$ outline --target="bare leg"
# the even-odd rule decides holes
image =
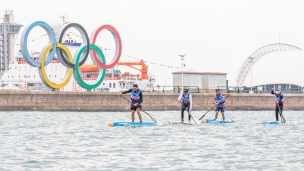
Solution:
[[[133,110],[132,109],[131,114],[132,121],[133,123],[135,119],[134,116],[135,111]]]
[[[225,120],[225,116],[224,112],[222,112],[222,116],[223,122]]]
[[[140,121],[142,121],[142,116],[140,112],[140,108],[137,108],[136,110]],[[134,115],[133,114],[133,116],[134,116]]]
[[[216,120],[218,116],[218,112],[220,111],[216,111],[215,118]]]

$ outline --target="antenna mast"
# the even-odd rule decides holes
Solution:
[[[60,19],[61,17],[63,21],[63,25],[65,25],[65,19],[69,18],[64,14],[60,16],[59,17]]]

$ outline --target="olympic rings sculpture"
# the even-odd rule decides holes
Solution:
[[[51,27],[46,23],[42,21],[37,21],[25,27],[22,34],[21,41],[20,39],[21,52],[24,58],[28,64],[34,67],[38,67],[39,74],[41,79],[44,84],[50,87],[55,88],[61,88],[68,84],[72,76],[73,75],[78,85],[84,88],[89,89],[93,89],[97,87],[101,84],[105,77],[106,69],[113,68],[118,62],[121,56],[122,49],[122,45],[120,36],[117,30],[113,26],[109,25],[103,25],[95,29],[92,33],[90,39],[85,29],[79,24],[75,23],[71,23],[63,26],[59,32],[56,37]],[[39,62],[34,61],[31,57],[28,51],[27,46],[27,40],[30,32],[35,26],[40,26],[46,31],[51,43],[45,46],[40,54],[39,58]],[[106,30],[110,31],[115,41],[116,50],[113,59],[110,64],[106,64],[106,60],[102,51],[99,47],[95,45],[97,37],[102,30]],[[63,83],[56,84],[50,81],[46,73],[45,68],[54,58],[55,54],[57,54],[58,58],[63,65],[67,67]],[[73,28],[77,29],[80,33],[83,39],[83,43],[73,57],[69,50],[64,44],[60,43],[63,39],[64,34],[69,28]],[[94,64],[99,68],[98,80],[94,85],[90,85],[83,81],[81,76],[79,67],[85,63],[89,55],[89,54]]]

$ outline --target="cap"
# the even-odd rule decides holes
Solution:
[[[133,84],[133,87],[138,87],[138,85],[137,84]]]
[[[184,92],[188,92],[188,89],[184,89]]]
[[[279,88],[278,91],[277,89],[275,93],[279,93],[280,92]]]

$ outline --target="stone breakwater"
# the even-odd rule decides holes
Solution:
[[[0,91],[0,110],[5,111],[62,111],[128,111],[130,107],[129,103],[115,93],[89,92],[52,92],[10,91]],[[226,106],[227,110],[274,110],[275,106],[275,99],[274,95],[268,94],[231,94],[226,100]],[[143,110],[151,111],[176,110],[180,110],[180,105],[177,101],[179,94],[177,93],[143,93]],[[193,110],[206,110],[210,109],[214,106],[212,103],[213,93],[192,93],[193,97]],[[284,107],[285,110],[304,110],[304,94],[285,94],[284,97],[285,102]],[[129,95],[124,95],[124,97],[129,98]]]

